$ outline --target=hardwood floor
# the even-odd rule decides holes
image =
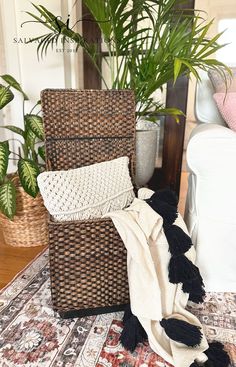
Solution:
[[[18,273],[31,261],[46,247],[17,248],[10,246],[5,245],[1,232],[0,234],[0,289],[2,288],[11,281],[17,273]],[[184,213],[185,201],[187,190],[187,172],[182,172],[181,179],[181,185],[179,203],[179,212],[183,215]]]
[[[25,248],[18,248],[11,246],[5,245],[3,238],[2,233],[0,233],[0,289],[10,282],[10,280],[14,278],[14,276],[18,273],[46,247],[41,246],[37,247]]]

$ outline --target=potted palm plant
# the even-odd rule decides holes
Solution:
[[[161,115],[169,114],[174,116],[177,122],[182,112],[175,108],[167,108],[159,101],[154,98],[155,91],[162,88],[169,81],[175,82],[179,76],[192,74],[199,80],[199,69],[216,69],[224,71],[226,68],[223,64],[212,57],[217,50],[223,46],[216,43],[221,33],[210,39],[206,36],[213,22],[205,22],[199,14],[190,9],[177,9],[177,4],[184,4],[183,0],[101,0],[97,1],[91,0],[82,0],[86,6],[100,29],[103,42],[102,49],[106,51],[106,58],[101,51],[101,47],[92,41],[86,40],[82,34],[76,32],[69,26],[69,22],[54,14],[42,5],[34,5],[35,13],[27,12],[33,18],[33,22],[40,23],[46,27],[47,33],[31,40],[32,43],[37,39],[38,45],[37,50],[40,55],[46,54],[49,46],[56,47],[60,40],[64,46],[67,40],[73,41],[78,47],[82,47],[94,64],[100,75],[106,88],[121,89],[134,89],[136,101],[136,112],[137,120],[142,119],[154,121]],[[105,59],[110,75],[110,84],[102,73],[101,58]]]
[[[36,180],[38,175],[44,168],[44,162],[45,156],[43,143],[44,135],[42,120],[38,113],[34,113],[35,109],[40,103],[40,101],[31,109],[30,113],[26,114],[24,106],[28,98],[17,81],[11,75],[2,75],[1,79],[5,82],[4,85],[0,84],[0,111],[14,99],[13,89],[17,90],[22,95],[23,107],[22,111],[23,115],[23,128],[11,124],[0,127],[12,131],[17,138],[0,141],[0,224],[3,234],[6,243],[15,246],[37,246],[47,244],[47,234],[46,211],[41,198]],[[15,172],[9,174],[9,163],[11,160],[18,164]],[[18,153],[12,146],[13,141],[18,142]]]

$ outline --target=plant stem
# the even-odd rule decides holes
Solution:
[[[23,115],[24,129],[25,131],[25,101],[23,98],[23,106],[22,107]]]
[[[19,154],[12,151],[10,151],[10,154],[13,154],[19,157],[20,159],[21,157]]]
[[[36,102],[36,103],[32,108],[29,113],[30,114],[32,114],[33,111],[38,104],[38,102]],[[40,110],[37,114],[42,111]]]
[[[137,44],[135,43],[134,42],[131,48],[131,53],[130,72],[130,81],[131,89],[135,90],[134,72],[136,64],[136,58],[137,48]],[[132,1],[133,5],[132,7],[133,9],[131,21],[132,26],[130,32],[131,34],[137,31],[137,20],[138,14],[135,10],[137,5],[136,0],[134,0]]]

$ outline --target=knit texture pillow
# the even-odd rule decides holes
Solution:
[[[236,92],[236,68],[231,68],[232,73],[232,77],[227,73],[225,73],[225,78],[222,74],[215,70],[210,70],[208,71],[208,75],[213,85],[215,92],[220,93],[226,92],[226,88],[227,90],[227,92]],[[225,79],[226,77],[226,85],[225,83]]]
[[[236,92],[226,93],[215,93],[213,96],[219,110],[223,118],[229,127],[236,132]]]
[[[38,184],[45,206],[55,221],[60,221],[81,220],[100,217],[109,212],[122,209],[129,205],[133,201],[134,197],[133,187],[129,173],[128,165],[129,161],[128,157],[121,157],[116,159],[79,168],[66,171],[49,171],[41,173],[38,177]]]

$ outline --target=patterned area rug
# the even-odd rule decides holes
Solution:
[[[40,366],[45,367],[51,366],[56,367],[159,367],[170,367],[170,365],[152,351],[148,344],[140,344],[132,354],[128,352],[120,346],[119,338],[122,328],[122,312],[100,315],[68,320],[63,320],[53,311],[51,306],[48,259],[48,249],[40,255],[4,289],[0,293],[0,326],[1,330],[0,343],[0,367]],[[235,302],[236,294],[228,293],[208,293],[205,303],[197,306],[190,302],[188,308],[203,322],[208,341],[217,340],[224,344],[231,357],[232,366],[236,367],[236,317]]]

